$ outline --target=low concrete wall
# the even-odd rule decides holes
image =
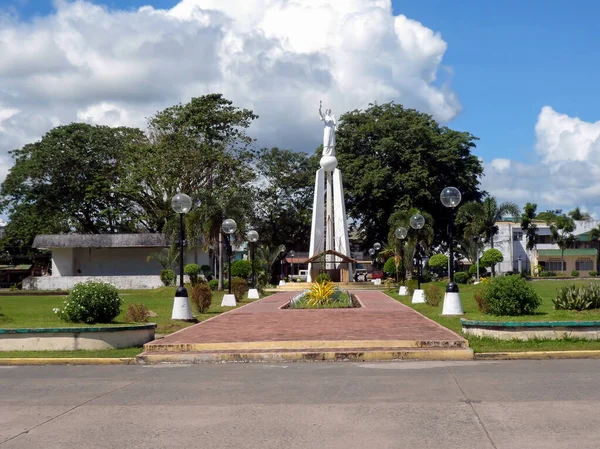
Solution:
[[[156,323],[140,325],[107,327],[20,329],[0,329],[0,351],[25,351],[68,350],[99,350],[125,348],[135,346],[140,346],[154,340]]]
[[[119,289],[149,289],[161,287],[163,286],[159,275],[139,275],[135,276],[55,276],[33,277],[31,276],[23,280],[23,290],[69,290],[73,288],[75,284],[88,281],[105,282],[112,284]]]
[[[506,340],[518,339],[518,340],[575,338],[593,340],[600,340],[600,322],[596,321],[578,322],[507,322],[477,321],[461,319],[462,331],[467,335],[496,338]]]

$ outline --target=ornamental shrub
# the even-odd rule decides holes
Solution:
[[[428,262],[429,267],[434,270],[439,272],[440,271],[446,269],[448,266],[448,258],[449,257],[444,254],[436,254],[431,256]]]
[[[192,287],[191,300],[197,311],[202,314],[208,310],[211,305],[212,301],[212,294],[210,286],[206,283],[199,283]]]
[[[588,275],[591,277],[593,277],[597,276],[598,273],[595,271],[589,271]]]
[[[564,286],[557,291],[557,296],[552,301],[556,310],[575,310],[579,311],[600,308],[600,286],[595,283],[588,284],[590,285],[580,287],[573,285]]]
[[[484,252],[480,260],[480,265],[483,265],[485,267],[491,267],[503,261],[503,255],[499,250],[494,248],[490,248]]]
[[[459,284],[467,284],[469,280],[470,275],[466,272],[456,272],[458,273],[454,273],[454,281]]]
[[[426,303],[433,307],[438,307],[441,302],[444,296],[441,289],[437,286],[432,284],[424,287],[425,296],[426,300]]]
[[[88,281],[88,282],[76,284],[69,294],[64,302],[63,309],[53,309],[61,320],[71,322],[81,322],[89,324],[98,323],[109,323],[119,315],[123,301],[119,296],[117,288],[108,283]]]
[[[472,277],[476,277],[477,273],[477,266],[478,265],[474,264],[470,266],[468,272]],[[485,274],[487,274],[487,271],[485,267],[481,266],[480,265],[479,270],[480,277]]]
[[[201,281],[200,275],[201,273],[201,267],[196,264],[192,263],[190,264],[186,264],[184,268],[184,274],[185,274],[189,277],[190,283],[192,287],[200,283]]]
[[[247,280],[240,277],[233,277],[231,281],[232,284],[231,287],[232,292],[235,296],[237,302],[242,301],[245,295],[248,290],[248,285]]]
[[[518,275],[512,275],[493,278],[485,284],[481,294],[489,314],[501,316],[515,316],[532,314],[541,303],[541,299],[527,281]]]
[[[247,260],[235,260],[231,265],[231,275],[236,277],[240,277],[246,279],[250,277],[252,270],[252,266],[251,261]]]
[[[391,258],[388,258],[383,267],[383,272],[391,276],[395,276],[396,274],[395,258],[393,257],[389,257]],[[401,269],[401,266],[398,267]]]
[[[316,281],[316,283],[328,282],[331,281],[331,278],[329,274],[325,273],[321,273],[317,276]]]
[[[218,289],[218,279],[211,279],[208,283],[209,286],[212,291],[214,291]]]
[[[176,276],[174,271],[170,269],[165,269],[167,270],[161,270],[160,273],[160,278],[164,286],[170,286],[174,285],[176,280]]]
[[[578,272],[580,271],[574,270],[571,272],[571,276],[574,277],[578,277],[580,273]]]
[[[146,322],[150,312],[145,304],[139,303],[134,304],[129,304],[127,310],[125,317],[126,321],[131,323],[138,322]]]

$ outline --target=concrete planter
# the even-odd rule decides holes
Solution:
[[[580,322],[576,321],[554,322],[502,322],[469,320],[461,319],[462,330],[466,335],[470,335],[482,337],[489,337],[507,340],[516,339],[520,340],[541,339],[551,339],[574,338],[593,340],[600,340],[600,321],[588,321]]]
[[[42,328],[6,329],[0,329],[0,351],[35,351],[58,350],[97,350],[125,348],[135,346],[141,346],[146,343],[154,340],[156,324],[149,324],[125,326],[105,327]]]

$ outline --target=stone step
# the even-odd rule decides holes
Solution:
[[[235,362],[270,362],[335,361],[349,361],[362,362],[408,360],[434,361],[439,360],[474,360],[473,350],[467,347],[455,348],[383,348],[354,348],[350,349],[336,348],[324,348],[316,350],[280,350],[208,351],[172,352],[145,352],[137,356],[137,364],[177,363],[193,364],[200,363]]]

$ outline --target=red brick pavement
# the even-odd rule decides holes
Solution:
[[[463,338],[379,291],[355,291],[356,296],[364,307],[348,309],[279,309],[297,293],[284,291],[187,328],[151,343],[153,345],[168,345],[179,344],[288,341],[395,340],[444,341],[465,342]]]

